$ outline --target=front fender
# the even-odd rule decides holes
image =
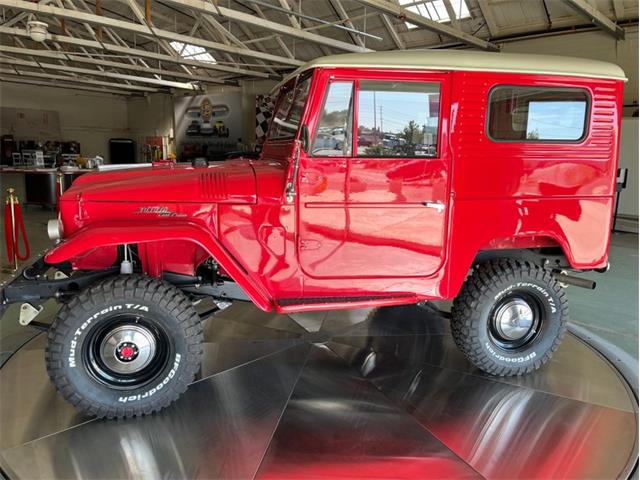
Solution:
[[[145,225],[138,222],[97,222],[79,230],[65,239],[46,254],[45,261],[50,264],[61,263],[82,255],[97,247],[176,240],[193,242],[208,252],[243,289],[250,299],[260,308],[265,311],[271,311],[273,306],[270,297],[249,277],[247,273],[211,234],[208,230],[194,223],[186,221],[173,221],[169,222],[155,222],[151,225]]]

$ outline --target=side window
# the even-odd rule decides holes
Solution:
[[[440,97],[440,87],[438,83],[417,82],[361,81],[359,85],[358,100],[358,141],[357,156],[364,157],[436,157],[438,153],[438,140]]]
[[[324,102],[322,114],[319,120],[312,146],[312,156],[350,156],[352,147],[353,89],[353,82],[347,82],[335,81],[330,84]]]
[[[492,139],[506,141],[557,141],[574,142],[582,139],[586,133],[588,104],[589,100],[587,92],[583,90],[545,87],[498,86],[491,91],[489,100],[488,133]]]
[[[302,79],[298,79],[297,83],[293,80],[286,84],[280,91],[277,109],[273,117],[269,131],[268,139],[275,140],[284,140],[294,138],[299,127],[300,119],[304,109],[306,102],[311,81],[310,75]]]

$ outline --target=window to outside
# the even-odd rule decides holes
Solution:
[[[352,145],[352,116],[353,82],[332,82],[329,86],[326,96],[321,117],[319,121],[312,147],[312,155],[317,156],[350,156]]]
[[[207,52],[205,48],[198,46],[175,41],[170,42],[170,44],[173,49],[183,58],[188,59],[195,60],[207,63],[217,63],[215,59],[211,54]]]
[[[493,89],[490,95],[488,129],[490,137],[497,140],[518,141],[578,141],[584,136],[586,127],[586,119],[588,103],[588,96],[585,91],[572,89],[565,89],[550,87],[528,87],[502,86]]]
[[[284,140],[294,138],[298,130],[301,118],[306,102],[311,81],[311,76],[308,75],[301,79],[299,78],[292,80],[283,86],[280,91],[277,103],[277,108],[272,120],[269,131],[268,139],[275,140]]]
[[[438,83],[415,82],[361,81],[358,96],[358,142],[357,155],[363,157],[435,157],[437,153],[440,101],[440,87]]]
[[[456,19],[461,19],[470,18],[470,14],[465,0],[449,0],[451,10],[449,11],[445,4],[445,0],[398,0],[399,4],[406,9],[423,17],[442,23],[451,21],[450,11],[454,15]],[[410,29],[418,28],[418,26],[409,22],[404,23]]]

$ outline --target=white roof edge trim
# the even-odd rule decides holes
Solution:
[[[624,82],[628,80],[622,68],[615,64],[607,62],[581,58],[550,55],[501,53],[455,50],[411,50],[409,51],[392,51],[324,56],[312,60],[285,77],[274,89],[278,88],[292,77],[312,68],[356,67],[362,68],[428,70],[451,71],[465,71],[548,75],[619,80]]]
[[[469,71],[491,73],[512,73],[531,74],[569,76],[588,78],[594,78],[620,80],[626,82],[628,81],[627,77],[615,77],[607,75],[597,74],[577,73],[564,73],[553,70],[546,71],[544,70],[524,69],[512,69],[506,70],[488,67],[484,68],[480,67],[451,68],[435,66],[433,67],[418,67],[410,65],[401,65],[390,67],[382,67],[373,64],[369,65],[358,65],[358,67],[367,68],[403,69],[428,70],[457,71]],[[327,65],[321,67],[339,67],[344,65]]]

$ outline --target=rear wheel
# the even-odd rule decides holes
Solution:
[[[485,372],[496,375],[520,375],[535,370],[544,364],[558,347],[566,331],[568,312],[566,294],[550,271],[528,262],[513,260],[496,260],[476,267],[465,283],[452,308],[452,333],[456,344],[472,363]]]
[[[49,376],[60,393],[81,412],[100,417],[128,417],[146,414],[162,409],[178,398],[192,381],[200,366],[203,339],[200,320],[190,301],[177,289],[169,284],[146,277],[132,275],[119,277],[101,282],[82,292],[61,309],[49,332],[47,349],[45,355]]]

